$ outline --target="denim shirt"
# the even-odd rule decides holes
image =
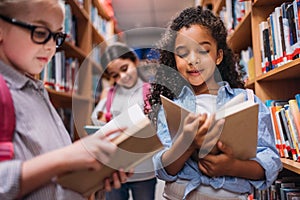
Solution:
[[[228,176],[214,177],[215,178],[209,177],[201,173],[196,162],[191,159],[187,160],[183,168],[174,176],[168,174],[164,169],[161,159],[163,153],[169,149],[172,144],[164,112],[162,106],[158,114],[157,129],[157,133],[164,147],[161,151],[154,155],[153,160],[155,168],[156,176],[160,179],[171,182],[181,179],[188,180],[189,182],[186,187],[183,199],[185,199],[189,193],[196,189],[202,184],[209,185],[215,189],[226,189],[226,190],[238,193],[252,193],[252,186],[258,189],[264,189],[268,187],[273,183],[282,167],[282,164],[277,150],[275,146],[275,141],[271,123],[271,119],[269,110],[255,94],[253,100],[259,104],[259,115],[257,152],[256,157],[252,159],[258,162],[265,170],[265,179],[263,180],[256,181],[240,178]],[[247,93],[246,90],[237,88],[231,88],[227,82],[219,82],[220,86],[217,97],[217,109],[219,108],[235,96],[241,93]],[[194,113],[196,112],[196,97],[192,91],[188,87],[184,87],[177,99],[173,101]]]

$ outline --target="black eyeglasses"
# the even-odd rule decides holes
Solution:
[[[15,25],[31,30],[31,38],[34,43],[39,44],[45,44],[53,37],[56,43],[56,48],[60,47],[63,43],[66,37],[66,34],[62,32],[55,32],[57,33],[52,32],[49,28],[42,26],[37,26],[33,25],[23,22],[19,21],[15,19],[0,15],[0,19],[1,18],[7,22],[12,24]]]

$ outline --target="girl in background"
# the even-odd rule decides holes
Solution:
[[[104,72],[115,82],[115,85],[102,93],[101,98],[94,110],[91,117],[94,124],[97,125],[101,122],[98,121],[107,122],[125,111],[134,104],[138,104],[146,115],[148,112],[150,107],[146,97],[148,96],[150,87],[149,83],[143,81],[140,77],[138,71],[139,60],[135,52],[126,45],[122,43],[115,43],[114,45],[108,46],[101,58],[101,64],[105,68]],[[136,166],[132,177],[118,189],[114,189],[110,192],[106,192],[106,200],[129,200],[129,192],[131,189],[133,199],[138,200],[142,199],[145,200],[153,200],[155,195],[156,178],[155,177],[153,165],[151,158]]]

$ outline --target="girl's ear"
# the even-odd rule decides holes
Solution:
[[[221,49],[219,49],[217,53],[216,65],[218,65],[222,62],[223,58],[223,50]]]

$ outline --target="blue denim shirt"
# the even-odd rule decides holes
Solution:
[[[259,104],[259,114],[258,135],[257,152],[256,157],[252,159],[256,161],[265,169],[265,180],[256,181],[240,178],[228,176],[224,176],[213,178],[207,176],[201,173],[196,162],[189,158],[180,172],[174,176],[168,174],[164,169],[161,159],[163,153],[170,148],[172,144],[163,109],[162,107],[158,114],[157,133],[165,148],[153,156],[153,160],[157,177],[163,180],[172,182],[178,179],[190,180],[186,187],[183,199],[192,191],[194,190],[202,184],[209,185],[215,189],[219,189],[222,188],[233,192],[242,193],[252,193],[252,186],[258,189],[264,189],[270,186],[277,177],[278,173],[282,168],[282,164],[275,145],[275,141],[271,123],[271,117],[268,109],[257,96],[254,96],[254,100]],[[235,89],[231,88],[227,82],[220,82],[219,85],[221,86],[218,92],[217,99],[217,108],[219,108],[232,98],[241,93],[246,93],[246,90],[237,88]],[[185,108],[195,113],[196,111],[196,98],[192,91],[188,87],[184,87],[177,99],[174,99],[175,102],[181,105]]]

